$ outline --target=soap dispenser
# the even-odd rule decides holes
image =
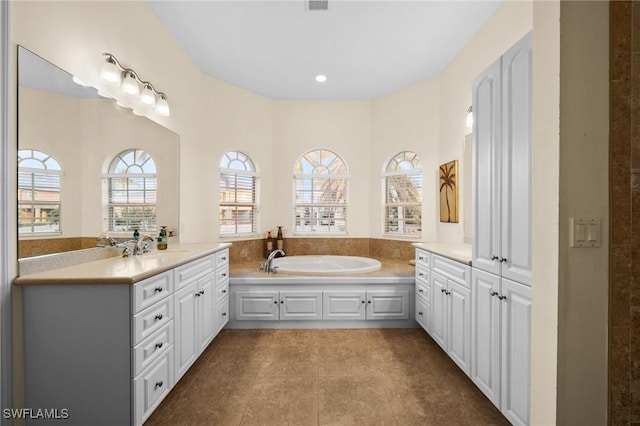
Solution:
[[[161,226],[161,228],[158,239],[157,248],[159,250],[166,250],[168,245],[168,238],[166,230],[166,226]]]

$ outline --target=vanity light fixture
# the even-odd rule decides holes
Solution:
[[[100,72],[100,76],[103,81],[112,86],[120,86],[121,91],[130,99],[136,97],[141,110],[132,109],[143,116],[145,111],[152,111],[161,116],[170,116],[170,110],[166,96],[163,92],[159,92],[150,82],[141,80],[135,71],[129,68],[124,68],[112,54],[108,53],[102,54],[106,57]]]
[[[472,106],[468,106],[470,107],[467,109],[466,123],[466,127],[470,129],[473,127],[473,117]]]

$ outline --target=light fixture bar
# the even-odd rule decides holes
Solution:
[[[102,53],[106,57],[105,61],[100,72],[100,77],[108,84],[121,87],[122,92],[129,96],[138,97],[138,100],[144,107],[153,108],[157,115],[168,116],[170,111],[166,94],[157,90],[151,82],[142,80],[133,69],[123,67],[114,55],[107,53]]]

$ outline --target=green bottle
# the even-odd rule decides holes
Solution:
[[[157,246],[158,250],[166,250],[168,245],[168,239],[166,230],[166,226],[161,226],[160,234],[159,234]]]

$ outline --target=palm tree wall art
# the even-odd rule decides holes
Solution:
[[[458,188],[457,184],[458,178],[458,160],[454,160],[447,163],[440,165],[439,169],[440,199],[440,222],[451,223],[458,223]]]

